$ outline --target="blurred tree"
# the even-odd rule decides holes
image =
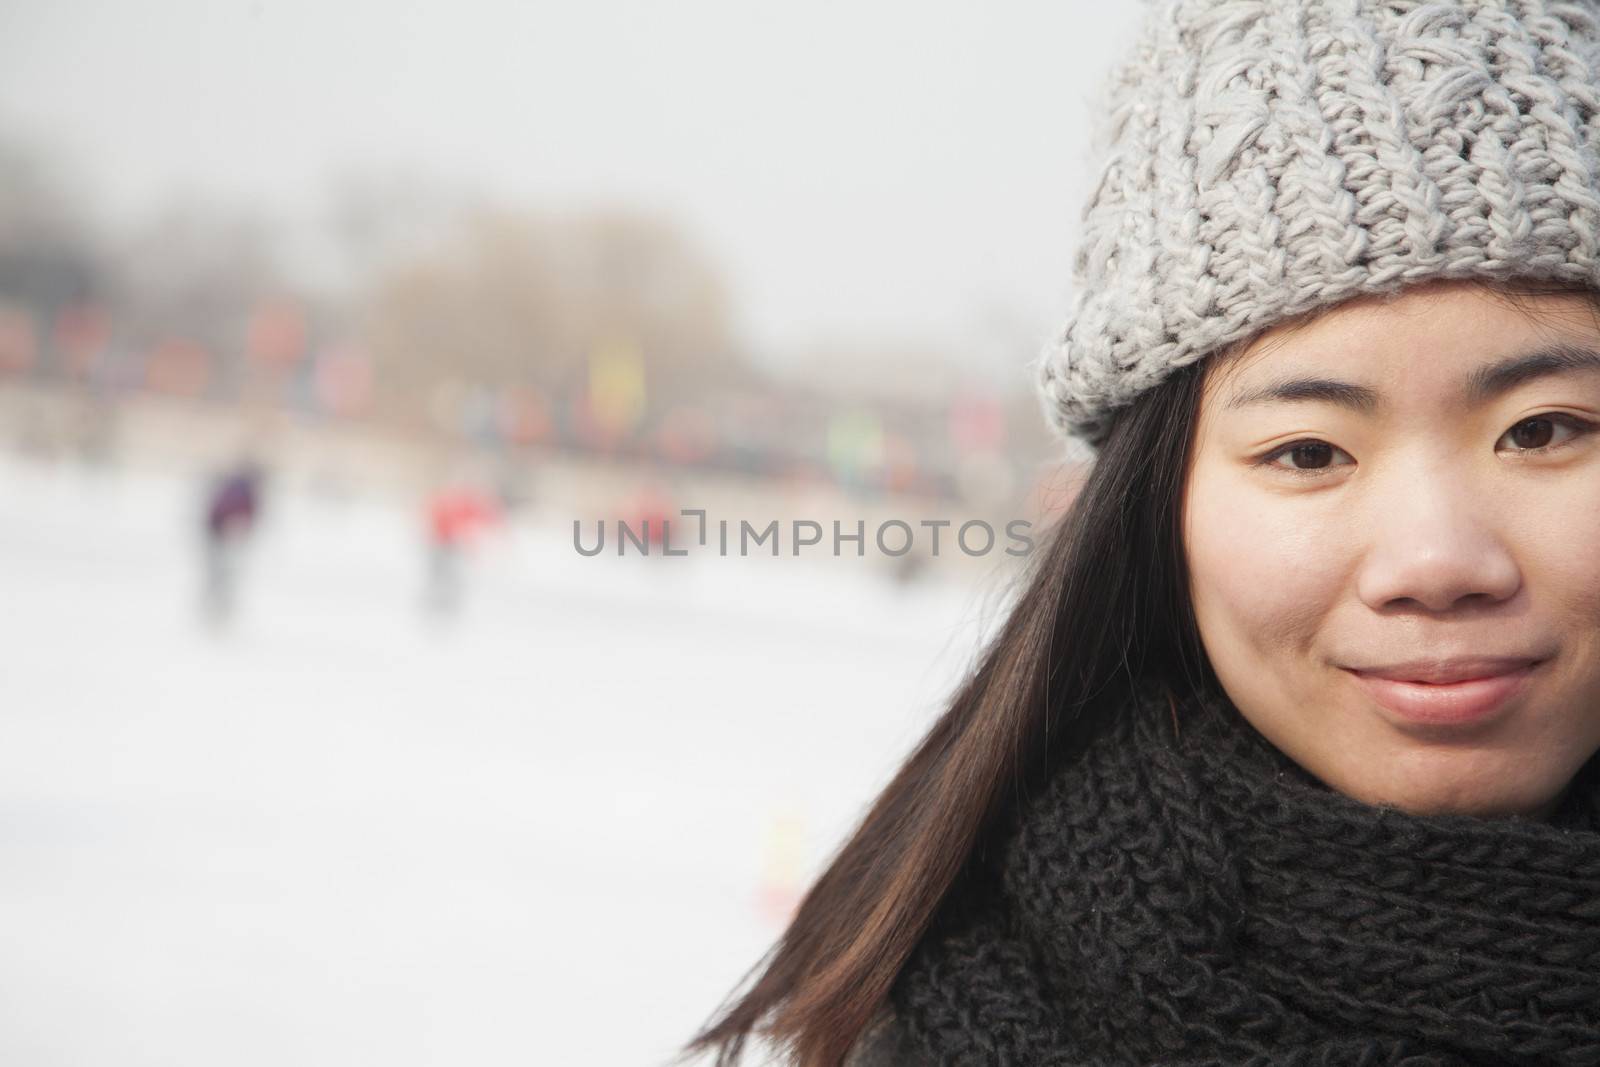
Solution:
[[[43,150],[18,140],[0,136],[0,254],[4,254],[6,270],[0,282],[8,292],[15,292],[18,279],[17,262],[25,253],[67,249],[81,256],[87,253],[93,228],[87,212],[87,198],[68,181],[63,171]]]
[[[26,359],[15,360],[14,371],[40,358],[39,369],[52,370],[57,360],[49,340],[53,323],[67,310],[85,307],[99,297],[103,282],[92,237],[93,227],[87,213],[87,200],[40,149],[16,140],[0,138],[0,303],[7,304],[6,317],[13,331],[20,330],[45,342],[29,346]]]
[[[319,229],[331,242],[332,262],[327,265],[332,289],[354,299],[398,265],[423,261],[459,231],[465,218],[485,208],[482,194],[412,169],[374,167],[347,171],[331,182],[321,213]]]
[[[470,382],[499,391],[525,385],[569,401],[587,397],[597,352],[637,351],[649,392],[648,409],[657,412],[713,383],[723,385],[750,377],[732,339],[727,297],[719,276],[706,257],[673,226],[644,214],[613,210],[574,216],[540,216],[502,211],[477,211],[464,221],[454,238],[386,274],[368,301],[366,323],[384,408],[415,413],[450,382]]]
[[[123,343],[146,359],[180,341],[180,348],[201,352],[205,368],[195,378],[230,396],[249,386],[251,369],[246,362],[248,333],[263,299],[285,297],[285,282],[277,261],[269,222],[261,217],[192,196],[171,202],[119,242],[111,255],[111,300]]]

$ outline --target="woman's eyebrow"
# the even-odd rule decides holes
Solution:
[[[1534,379],[1560,374],[1600,371],[1600,351],[1580,344],[1557,342],[1489,364],[1474,370],[1463,383],[1462,398],[1467,405],[1479,405]],[[1367,415],[1383,406],[1381,394],[1376,389],[1343,380],[1315,377],[1298,377],[1270,383],[1236,393],[1224,404],[1228,410],[1258,403],[1312,401],[1332,403]]]

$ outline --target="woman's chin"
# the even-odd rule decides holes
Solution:
[[[1547,818],[1557,805],[1567,779],[1553,788],[1548,783],[1526,779],[1530,758],[1510,758],[1504,753],[1433,750],[1419,753],[1397,753],[1386,760],[1381,758],[1365,760],[1341,781],[1324,780],[1330,787],[1370,805],[1396,808],[1414,816],[1456,814],[1484,818],[1502,817]]]

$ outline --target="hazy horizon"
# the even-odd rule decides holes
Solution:
[[[664,6],[624,0],[568,6],[476,2],[451,6],[171,1],[140,11],[110,3],[12,3],[0,12],[0,129],[50,150],[110,225],[125,225],[181,198],[206,197],[277,220],[289,235],[309,228],[334,184],[352,177],[399,175],[538,211],[625,204],[669,216],[708,251],[729,284],[741,334],[768,356],[836,339],[934,345],[1000,335],[1028,345],[1052,329],[1066,308],[1071,239],[1086,183],[1090,95],[1140,7],[1037,3],[759,6],[719,0]]]

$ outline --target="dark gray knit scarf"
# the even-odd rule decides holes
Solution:
[[[1519,817],[1419,816],[1358,802],[1323,786],[1263,738],[1227,701],[1171,704],[1149,686],[1007,820],[986,864],[952,895],[904,968],[890,997],[901,1025],[931,1063],[949,1067],[1061,1067],[1108,1064],[1407,1065],[1600,1064],[1600,760],[1588,761],[1547,823]]]

